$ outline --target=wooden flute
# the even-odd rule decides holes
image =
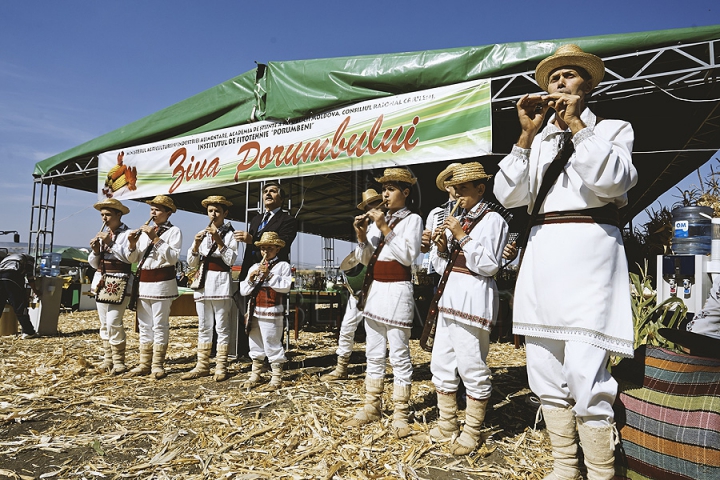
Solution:
[[[383,201],[377,208],[381,210],[384,214],[388,210],[387,201]],[[369,218],[369,212],[366,212],[366,213],[362,215],[362,223],[366,222]]]
[[[145,226],[149,225],[150,222],[154,220],[154,216],[152,216],[142,225]],[[134,234],[135,237],[139,237],[141,235],[142,231],[139,229],[138,228]]]
[[[99,239],[97,235],[95,236],[91,242],[91,245],[96,245],[99,241]],[[102,233],[106,227],[107,225],[107,224],[104,220],[101,227],[101,228],[99,232]]]

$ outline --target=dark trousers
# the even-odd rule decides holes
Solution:
[[[247,306],[247,297],[242,297],[242,302],[238,309],[236,344],[237,358],[245,357],[249,357],[249,338],[245,330],[245,314]]]
[[[30,320],[27,309],[27,297],[25,289],[18,284],[14,279],[8,278],[0,273],[0,308],[4,308],[7,302],[12,307],[21,326],[22,333],[31,334],[36,333],[34,328]]]

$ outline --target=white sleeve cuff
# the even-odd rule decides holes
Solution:
[[[512,155],[524,160],[528,160],[529,158],[530,153],[530,149],[525,149],[518,146],[517,145],[513,145],[511,152]]]
[[[578,132],[572,137],[572,141],[575,147],[576,147],[583,141],[587,138],[594,135],[594,131],[587,127]]]

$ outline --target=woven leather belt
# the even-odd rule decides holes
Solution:
[[[231,267],[226,264],[218,257],[210,256],[208,262],[208,270],[214,271],[227,272],[231,270]]]
[[[373,273],[373,280],[381,282],[388,282],[411,281],[411,268],[393,260],[394,261],[376,261]]]
[[[102,265],[106,273],[120,273],[131,274],[131,265],[126,263],[119,260],[104,260],[102,261]]]
[[[169,266],[156,269],[147,270],[142,268],[139,273],[139,280],[142,282],[158,282],[170,280],[174,280],[176,277],[176,270],[175,266]]]
[[[453,265],[452,270],[454,272],[460,273],[472,276],[478,276],[478,274],[469,270],[466,265],[466,258],[464,252],[460,251]]]
[[[594,223],[611,225],[620,228],[620,223],[618,209],[614,204],[607,204],[606,206],[576,211],[551,212],[539,215],[533,225],[533,226],[553,224],[572,223]]]

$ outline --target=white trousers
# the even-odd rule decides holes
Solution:
[[[571,407],[579,420],[592,426],[601,426],[613,423],[614,415],[612,407],[617,393],[618,385],[607,369],[609,355],[608,351],[583,342],[555,340],[536,337],[526,337],[526,350],[529,385],[532,390],[539,398],[542,405],[557,408],[566,408]]]
[[[232,299],[217,299],[215,300],[201,300],[195,302],[198,316],[198,344],[203,343],[207,344],[212,343],[213,329],[217,330],[217,345],[229,345],[230,321],[230,316]]]
[[[354,345],[354,337],[358,326],[363,317],[362,313],[357,307],[357,301],[353,295],[349,295],[345,313],[341,325],[339,336],[338,347],[336,352],[338,356],[348,356],[352,353]]]
[[[154,300],[138,298],[137,310],[137,314],[139,329],[139,335],[140,343],[145,344],[167,345],[169,341],[169,317],[170,309],[173,299]]]
[[[129,296],[128,294],[121,304],[118,305],[96,302],[100,324],[99,335],[102,340],[109,340],[111,345],[117,345],[126,341],[126,335],[123,322],[123,318],[126,307],[129,301]]]
[[[366,341],[367,377],[376,379],[385,377],[387,347],[389,343],[389,355],[394,377],[394,384],[405,386],[411,385],[413,369],[411,361],[409,343],[411,329],[384,324],[366,317],[365,321],[366,331]]]
[[[438,319],[431,360],[432,381],[437,391],[448,393],[457,391],[461,378],[465,386],[467,395],[477,400],[484,400],[490,398],[492,389],[491,376],[491,370],[486,364],[486,360],[489,349],[489,342],[490,332],[481,328],[464,324],[451,319],[446,319],[441,312]]]
[[[287,361],[282,343],[283,327],[283,317],[271,319],[253,317],[251,327],[249,334],[249,355],[252,360],[264,360],[266,357],[270,363],[283,363]]]

